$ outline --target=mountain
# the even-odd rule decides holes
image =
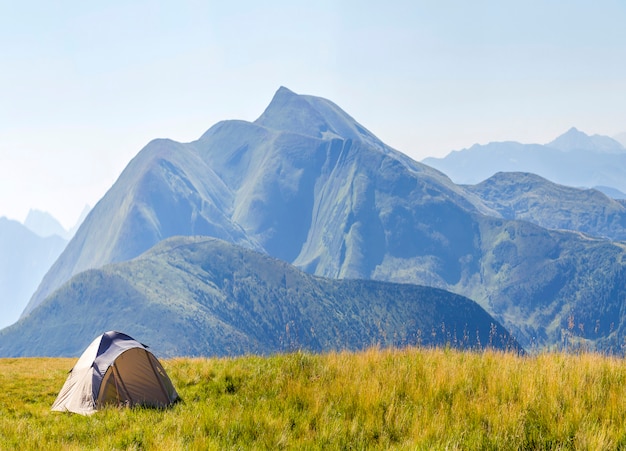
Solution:
[[[625,193],[614,188],[609,187],[605,186],[595,186],[593,188],[601,192],[612,199],[621,200],[626,199],[626,193]]]
[[[34,209],[29,210],[29,212],[23,224],[30,230],[42,237],[47,237],[56,235],[67,241],[71,239],[82,223],[90,210],[90,206],[85,206],[76,224],[69,230],[65,230],[61,224],[49,213]]]
[[[14,323],[18,319],[45,273],[59,256],[66,245],[66,241],[57,236],[42,238],[31,231],[18,222],[0,216],[0,329]]]
[[[74,276],[86,270],[102,268],[106,264],[130,260],[171,236],[208,235],[291,263],[311,274],[334,279],[364,279],[425,285],[442,288],[473,299],[515,335],[523,346],[557,346],[575,332],[591,346],[619,352],[626,328],[622,311],[626,290],[624,271],[626,250],[622,244],[572,231],[552,230],[524,221],[509,219],[467,187],[456,185],[444,174],[389,147],[328,99],[301,95],[281,87],[260,117],[254,122],[231,120],[217,123],[193,143],[179,143],[164,139],[152,141],[132,160],[108,192],[92,210],[67,247],[43,279],[24,312],[23,320]],[[550,150],[572,159],[579,151]],[[577,329],[569,330],[573,320]]]
[[[28,214],[23,224],[30,230],[41,237],[47,237],[56,235],[67,240],[71,238],[61,224],[51,215],[49,213],[34,209],[30,209]]]
[[[459,213],[488,211],[481,202],[450,182],[446,176],[384,145],[369,132],[328,100],[309,96],[300,96],[282,87],[261,117],[256,122],[226,121],[216,124],[197,141],[185,144],[163,139],[152,141],[130,162],[113,186],[91,211],[62,255],[46,276],[25,311],[26,315],[70,277],[84,270],[135,257],[163,239],[177,235],[205,235],[215,237],[295,263],[313,273],[333,277],[369,277],[373,261],[383,250],[377,245],[362,249],[364,234],[376,233],[376,240],[385,240],[384,227],[372,197],[379,181],[383,188],[380,194],[396,205],[381,218],[394,228],[395,216],[425,198],[447,204]],[[446,248],[454,255],[456,240],[453,236]],[[333,245],[332,252],[326,252],[326,242]],[[399,198],[405,194],[413,196],[411,200]],[[336,138],[342,133],[346,135],[345,139]]]
[[[499,213],[503,218],[528,221],[549,229],[562,229],[583,232],[592,236],[608,238],[612,240],[626,241],[626,206],[595,189],[579,189],[556,184],[534,174],[526,173],[501,172],[478,184],[467,186],[467,190],[477,195],[491,208]]]
[[[442,345],[464,348],[492,347],[522,351],[506,330],[472,300],[438,289],[411,285],[359,280],[330,280],[309,275],[282,261],[217,239],[204,237],[174,237],[161,242],[147,252],[132,260],[86,271],[73,277],[30,314],[11,327],[0,332],[0,356],[77,356],[100,330],[122,330],[149,342],[165,356],[264,354],[302,349],[313,351],[356,350],[371,346]]]
[[[574,128],[547,144],[524,144],[513,142],[497,142],[484,145],[475,145],[470,148],[452,152],[443,158],[426,158],[422,162],[444,172],[457,183],[466,184],[476,184],[499,172],[524,172],[533,173],[559,184],[578,187],[606,186],[626,192],[626,179],[623,175],[626,171],[626,150],[622,144],[612,138],[596,135],[590,136]]]
[[[613,138],[625,147],[626,147],[626,132],[623,132],[613,137]]]
[[[615,154],[626,153],[624,146],[614,139],[607,136],[597,135],[590,136],[573,127],[565,133],[546,145],[548,147],[560,150],[566,152],[577,151],[584,151],[598,153],[604,153]]]

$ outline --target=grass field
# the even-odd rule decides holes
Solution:
[[[594,354],[571,355],[552,353],[524,357],[496,352],[473,353],[441,349],[412,349],[396,350],[372,349],[359,353],[335,353],[319,355],[297,353],[264,357],[251,356],[231,359],[175,359],[162,361],[183,401],[166,410],[108,408],[89,417],[49,411],[75,359],[0,359],[0,450],[57,449],[419,449],[618,449],[626,446],[626,361]]]

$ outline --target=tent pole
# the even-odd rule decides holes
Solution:
[[[155,376],[159,382],[159,384],[166,400],[166,405],[171,402],[171,401],[159,373],[155,367],[154,363],[150,357],[150,353],[145,349],[144,350],[147,358],[153,371]]]
[[[122,387],[129,401],[131,406],[134,405],[132,398],[129,391],[127,389],[119,373],[119,371],[115,362],[113,364],[114,374],[116,378],[116,385],[118,380]]]

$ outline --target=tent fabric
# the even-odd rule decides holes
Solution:
[[[147,347],[122,332],[109,331],[93,340],[81,356],[71,371],[52,407],[52,411],[68,411],[85,415],[89,415],[109,404],[131,406],[138,405],[154,407],[165,407],[176,401],[179,397],[164,369],[160,363]]]

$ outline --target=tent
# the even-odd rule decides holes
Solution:
[[[125,334],[114,331],[109,331],[96,338],[83,353],[71,371],[52,407],[52,411],[68,411],[86,415],[92,414],[108,404],[130,406],[138,405],[154,407],[165,407],[176,401],[179,397],[164,369],[154,355],[142,344]]]

